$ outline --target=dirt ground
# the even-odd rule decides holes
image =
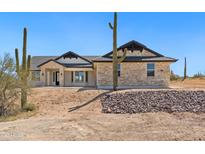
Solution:
[[[183,81],[178,80],[176,81],[172,81],[170,87],[173,88],[182,88],[191,89],[189,88],[194,89],[205,89],[205,79],[201,78],[197,78],[195,79],[187,79]]]
[[[172,114],[161,112],[155,113],[125,114],[105,114],[101,113],[101,107],[99,99],[100,96],[110,91],[107,90],[102,90],[78,88],[71,88],[45,87],[43,88],[33,88],[29,97],[29,102],[36,104],[38,108],[38,113],[34,116],[27,119],[21,119],[14,121],[0,123],[0,140],[205,140],[205,114],[185,113],[172,113]],[[182,83],[172,82],[171,86],[172,88],[199,89],[205,90],[205,80],[201,81],[185,81]]]

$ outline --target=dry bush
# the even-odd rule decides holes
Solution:
[[[177,76],[171,69],[170,78],[171,81],[178,80],[182,80],[182,76],[181,78],[178,74]]]
[[[18,87],[18,82],[16,78],[15,71],[15,67],[13,59],[11,58],[9,54],[5,54],[3,58],[0,58],[0,116],[4,116],[14,114],[15,110],[16,107],[14,103],[18,97],[19,92]]]
[[[36,110],[36,108],[34,104],[30,103],[26,103],[24,107],[23,106],[23,111],[29,112],[27,111],[32,111]]]

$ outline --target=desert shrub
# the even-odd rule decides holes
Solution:
[[[204,74],[200,72],[199,72],[195,74],[194,74],[192,78],[205,78],[205,74]]]
[[[14,114],[16,107],[14,103],[18,97],[19,92],[18,87],[18,83],[15,74],[14,69],[15,71],[15,67],[13,59],[11,58],[9,54],[5,54],[3,58],[0,58],[0,116],[4,116],[12,114]]]
[[[176,80],[181,80],[182,78],[178,75],[176,75],[171,69],[170,79],[171,81]]]
[[[31,103],[29,103],[25,104],[25,106],[23,107],[23,111],[29,112],[27,111],[32,111],[36,110],[36,109],[35,105]]]

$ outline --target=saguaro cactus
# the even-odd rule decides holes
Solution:
[[[187,69],[186,56],[185,58],[184,61],[185,59],[184,64],[184,76],[183,80],[185,80],[187,76]]]
[[[113,59],[113,90],[115,91],[117,90],[118,82],[117,66],[119,64],[125,59],[127,50],[125,47],[124,51],[123,56],[122,55],[119,59],[118,57],[117,48],[117,12],[115,12],[114,15],[114,22],[113,26],[110,22],[109,25],[109,26],[113,32],[113,55],[112,53]]]
[[[19,60],[19,55],[17,47],[15,50],[16,64],[16,71],[21,84],[20,83],[21,91],[21,108],[24,109],[24,107],[27,102],[27,93],[28,85],[27,83],[29,75],[29,71],[31,62],[31,57],[29,54],[27,59],[26,55],[27,57],[27,30],[28,29],[24,28],[23,39],[23,49],[22,60],[22,64],[20,67]]]

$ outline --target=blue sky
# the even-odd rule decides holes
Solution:
[[[113,13],[0,13],[0,57],[6,52],[11,53],[14,57],[14,48],[22,49],[22,33],[23,27],[28,27],[28,51],[32,56],[41,55],[60,55],[67,51],[74,51],[81,55],[102,55],[112,50],[112,33],[108,26],[108,22],[113,21]],[[152,49],[167,56],[179,59],[180,60],[171,66],[175,73],[182,75],[183,73],[184,57],[187,56],[187,69],[188,75],[192,75],[195,73],[200,72],[205,73],[205,13],[118,13],[118,46],[131,40],[135,40],[140,42]]]

